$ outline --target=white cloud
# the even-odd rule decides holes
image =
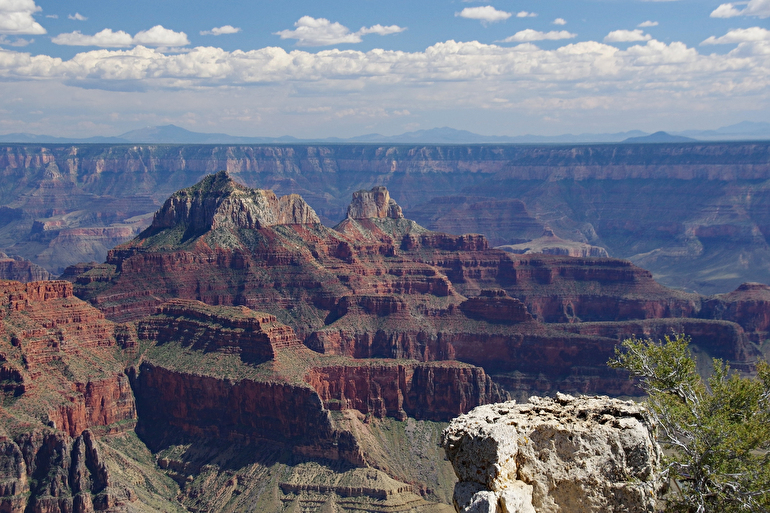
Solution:
[[[367,34],[388,35],[402,32],[407,29],[394,25],[388,26],[384,26],[377,24],[371,27],[362,27],[358,32],[358,34],[365,35]]]
[[[184,46],[190,44],[185,32],[176,32],[158,25],[148,30],[139,32],[134,37],[123,31],[114,32],[110,29],[105,29],[92,36],[82,34],[79,30],[71,33],[64,33],[52,38],[52,42],[58,45],[77,46],[96,46],[104,48],[119,47],[125,47],[137,45],[173,47]]]
[[[556,25],[565,25],[568,23],[562,18],[556,18],[552,23]]]
[[[87,20],[88,18],[84,16],[77,12],[73,15],[68,15],[68,19],[72,20],[83,21]]]
[[[242,28],[237,28],[230,25],[223,25],[225,26],[212,28],[212,30],[200,31],[199,35],[212,35],[216,36],[230,34],[234,34],[240,32]]]
[[[578,35],[565,30],[559,31],[542,32],[531,29],[525,29],[501,41],[506,43],[513,42],[529,42],[547,40],[557,40],[570,39],[575,37]]]
[[[701,45],[729,44],[742,43],[749,43],[770,41],[770,30],[758,27],[750,27],[752,28],[740,29],[733,29],[723,36],[717,38],[712,36],[703,41]]]
[[[761,18],[766,18],[770,17],[770,0],[751,0],[747,2],[727,3],[719,5],[709,16],[716,18],[730,18],[738,16],[753,16]],[[736,8],[736,5],[743,5],[746,4],[746,7],[740,10]]]
[[[54,14],[44,16],[47,18],[54,19],[58,19],[58,15]]]
[[[736,9],[734,5],[730,3],[719,5],[715,10],[711,12],[710,17],[715,18],[730,18],[740,16],[743,12],[737,9]]]
[[[161,25],[157,25],[147,30],[143,31],[136,34],[133,39],[134,44],[150,46],[158,46],[175,47],[189,45],[190,43],[185,32],[176,32],[170,29],[166,29]]]
[[[38,23],[33,19],[33,14],[42,10],[33,0],[0,0],[0,34],[45,34],[46,30]]]
[[[454,13],[456,17],[461,17],[469,19],[479,20],[485,23],[491,23],[505,20],[511,17],[512,13],[500,10],[498,10],[491,6],[482,6],[480,7],[474,7],[464,8],[462,11]]]
[[[643,28],[652,27],[658,26],[660,24],[656,21],[652,21],[648,20],[637,25],[637,27]]]
[[[115,47],[125,47],[133,45],[133,39],[131,35],[123,31],[114,32],[110,29],[105,29],[93,35],[85,35],[78,31],[60,34],[52,38],[52,42],[57,45],[78,46],[94,46],[106,48]]]
[[[395,25],[386,27],[379,24],[369,27],[362,27],[358,32],[352,32],[345,26],[337,22],[332,22],[324,18],[313,18],[309,16],[304,16],[295,23],[295,30],[285,30],[274,33],[284,39],[297,39],[297,46],[325,46],[339,44],[358,43],[362,41],[362,35],[372,34],[387,35],[401,32],[406,29]]]
[[[517,13],[516,12],[516,17],[519,18],[533,17],[537,17],[537,13],[525,11],[521,11]]]
[[[634,30],[618,30],[612,31],[604,38],[604,42],[608,43],[629,42],[638,42],[651,40],[653,38],[648,34],[644,34],[642,29],[636,29]]]
[[[680,42],[667,44],[653,40],[624,49],[593,41],[578,42],[547,51],[527,42],[511,47],[470,42],[445,41],[417,53],[376,49],[367,52],[333,49],[315,52],[268,47],[250,51],[228,51],[212,47],[198,47],[184,53],[170,54],[142,46],[121,50],[96,50],[79,53],[69,60],[0,49],[0,78],[12,83],[45,81],[93,90],[134,92],[148,98],[167,90],[176,91],[175,98],[184,98],[185,109],[212,95],[237,95],[247,85],[261,85],[240,96],[256,95],[269,104],[266,108],[319,105],[334,105],[333,112],[341,108],[362,109],[375,104],[392,111],[426,112],[432,110],[483,108],[502,105],[493,98],[515,97],[505,109],[552,109],[564,112],[575,110],[638,109],[632,105],[645,105],[644,115],[656,109],[659,114],[682,113],[705,103],[722,106],[732,101],[753,105],[770,103],[770,45],[750,51],[739,48],[724,55],[704,55]]]

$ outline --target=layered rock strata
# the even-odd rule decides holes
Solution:
[[[423,362],[457,360],[481,366],[518,396],[531,392],[552,393],[559,390],[586,393],[635,394],[633,386],[605,364],[617,342],[639,326],[639,320],[717,318],[730,322],[740,316],[717,306],[725,301],[668,289],[655,282],[651,274],[624,260],[541,254],[518,255],[490,248],[484,236],[473,234],[458,236],[431,232],[402,216],[384,187],[356,193],[347,218],[330,230],[304,214],[285,220],[274,213],[257,222],[256,203],[268,192],[250,191],[220,172],[173,196],[156,216],[155,224],[136,239],[111,251],[105,264],[75,266],[65,273],[79,293],[115,321],[131,321],[153,313],[160,304],[175,297],[198,300],[211,305],[238,305],[269,313],[292,328],[301,342],[320,353],[358,358],[400,358]],[[757,334],[742,335],[736,325],[719,332],[732,335],[720,342],[703,342],[707,354],[729,357],[747,371],[760,354],[756,346],[764,326],[742,322]],[[687,326],[701,326],[688,320]],[[609,323],[604,329],[595,323]]]
[[[457,233],[483,233],[494,246],[519,243],[538,238],[544,225],[551,226],[560,238],[606,248],[612,256],[626,258],[651,271],[666,284],[708,294],[728,292],[744,282],[770,282],[770,248],[766,238],[770,224],[769,194],[770,146],[765,142],[640,145],[636,144],[522,145],[270,145],[4,145],[0,152],[0,168],[6,185],[0,196],[0,246],[58,274],[65,266],[81,261],[103,261],[108,244],[120,241],[70,232],[66,238],[81,240],[64,245],[55,237],[31,233],[32,222],[55,223],[67,216],[65,229],[113,227],[134,223],[139,216],[153,213],[168,196],[223,168],[242,183],[287,194],[301,194],[329,226],[345,216],[351,193],[385,183],[409,216],[430,229]],[[46,249],[45,260],[37,261]]]
[[[643,407],[635,403],[602,397],[574,397],[558,393],[554,399],[533,397],[525,405],[512,402],[482,406],[452,421],[443,434],[442,443],[459,479],[454,491],[454,504],[457,512],[585,513],[590,512],[654,512],[665,486],[658,474],[662,453],[655,439],[655,427]]]
[[[42,267],[20,257],[12,258],[4,253],[0,252],[0,280],[10,280],[14,281],[27,282],[49,280],[54,277],[47,270]]]
[[[0,281],[0,396],[4,405],[0,412],[0,510],[11,512],[51,513],[76,511],[87,513],[96,510],[112,511],[138,500],[133,487],[111,474],[99,437],[107,435],[122,437],[136,425],[136,406],[125,369],[124,353],[128,359],[135,349],[135,341],[126,328],[105,320],[101,312],[73,296],[71,283],[64,281],[44,281],[27,283]]]

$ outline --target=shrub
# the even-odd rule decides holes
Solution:
[[[647,395],[647,407],[657,424],[659,442],[667,450],[663,468],[664,478],[670,479],[671,493],[667,496],[666,511],[691,513],[757,511],[770,511],[770,364],[759,362],[756,377],[742,377],[721,360],[714,359],[714,373],[706,382],[700,377],[689,351],[689,338],[681,333],[657,342],[632,338],[623,341],[608,365],[628,370]]]

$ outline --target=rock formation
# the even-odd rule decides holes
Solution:
[[[361,190],[353,193],[352,201],[347,210],[347,217],[354,219],[386,218],[399,219],[404,218],[401,207],[391,198],[387,189],[383,186],[377,186],[369,191]]]
[[[707,334],[709,325],[692,319],[712,317],[701,296],[667,289],[655,282],[650,272],[618,259],[535,254],[519,255],[491,249],[481,235],[456,236],[431,232],[403,217],[346,218],[332,230],[302,216],[290,224],[270,225],[254,224],[255,215],[237,216],[253,207],[252,196],[268,193],[247,190],[220,172],[173,196],[156,217],[155,224],[136,239],[111,251],[105,264],[77,266],[65,273],[81,297],[90,301],[114,321],[130,321],[152,314],[161,303],[176,298],[194,299],[212,305],[238,305],[270,313],[293,329],[301,342],[320,353],[358,358],[399,358],[424,362],[457,360],[480,366],[518,398],[531,393],[577,392],[634,395],[633,385],[621,374],[605,366],[618,341],[644,323],[645,333],[660,334],[674,326],[661,319],[686,319],[696,333]],[[719,331],[730,336],[720,344],[708,337],[702,345],[707,354],[721,354],[748,371],[759,353],[754,345],[738,324]],[[385,215],[397,205],[383,187],[357,194],[349,210],[355,217]],[[214,222],[217,205],[229,205],[219,224]],[[392,415],[403,416],[395,401],[385,408]],[[206,222],[200,221],[201,212],[210,212]],[[598,327],[592,323],[622,323]]]
[[[135,345],[128,329],[105,320],[99,311],[73,296],[71,283],[62,281],[49,281],[26,283],[0,281],[0,390],[3,406],[0,418],[0,506],[3,511],[32,513],[111,510],[139,500],[132,482],[110,469],[114,463],[113,454],[100,437],[108,434],[114,441],[123,440],[127,448],[135,443],[129,439],[137,421],[134,397],[124,367],[134,353]],[[151,481],[160,478],[159,472],[147,469],[147,478]],[[142,491],[145,500],[155,493]]]
[[[542,254],[561,255],[575,257],[592,257],[607,258],[609,255],[605,248],[594,246],[580,242],[564,240],[556,236],[551,228],[547,228],[540,237],[525,243],[502,245],[496,248],[516,254]]]
[[[0,280],[8,280],[24,282],[49,280],[54,277],[44,268],[20,257],[11,258],[4,253],[0,252]]]
[[[208,231],[223,228],[252,230],[275,225],[321,223],[316,214],[298,195],[291,195],[278,198],[273,191],[250,189],[233,181],[224,170],[205,178],[195,186],[178,192],[172,195],[155,215],[153,221],[145,234],[154,234],[168,228],[183,229],[183,241]]]
[[[457,512],[585,513],[590,512],[653,512],[665,485],[658,474],[662,453],[655,439],[654,425],[642,406],[632,402],[602,397],[574,397],[557,393],[555,399],[532,397],[526,405],[513,402],[482,406],[452,421],[443,434],[442,444],[459,480],[454,491],[454,504]]]
[[[155,314],[135,324],[117,325],[105,319],[102,313],[72,295],[72,284],[65,281],[23,283],[4,281],[0,283],[0,372],[3,409],[0,419],[0,502],[4,511],[53,512],[108,510],[177,510],[176,496],[191,507],[198,500],[219,511],[240,511],[237,495],[256,502],[278,495],[287,503],[337,502],[345,510],[442,512],[442,506],[425,498],[447,500],[438,477],[420,476],[403,467],[404,460],[383,454],[373,441],[376,423],[397,422],[386,417],[407,420],[406,414],[443,422],[476,406],[507,398],[481,369],[457,362],[365,360],[319,355],[300,343],[293,330],[270,315],[239,307],[214,307],[179,298],[161,306]],[[203,448],[218,444],[217,456],[175,452],[192,440]],[[272,461],[265,455],[276,448],[291,455],[291,460]],[[286,477],[278,481],[253,480],[254,474],[276,472]],[[267,500],[262,510],[280,512],[284,508]],[[223,442],[238,456],[220,455]],[[413,440],[411,447],[425,451],[424,441]],[[306,467],[315,459],[336,464]],[[143,442],[160,455],[157,463]],[[135,425],[143,441],[133,434]],[[271,450],[258,449],[267,442]],[[166,477],[178,480],[181,489]]]
[[[770,247],[766,239],[770,222],[768,175],[770,171],[770,146],[767,142],[700,143],[647,145],[593,144],[567,146],[475,145],[470,146],[284,145],[279,146],[151,145],[4,145],[0,153],[0,168],[6,185],[0,193],[0,248],[28,259],[56,274],[68,265],[83,261],[103,261],[107,250],[146,227],[153,212],[174,192],[194,184],[207,174],[224,168],[241,183],[286,194],[301,194],[329,227],[344,217],[352,192],[385,183],[409,217],[429,229],[454,233],[483,233],[493,246],[518,243],[537,238],[548,224],[560,238],[606,248],[611,256],[629,259],[654,273],[663,284],[710,294],[730,292],[743,282],[770,282]],[[135,231],[119,240],[116,233],[69,232],[76,229],[132,227]],[[35,220],[52,229],[41,232],[32,230]]]
[[[633,335],[659,336],[681,328],[695,335],[699,352],[728,359],[741,371],[751,372],[767,330],[767,287],[751,283],[730,294],[711,297],[671,290],[657,284],[649,272],[620,259],[538,254],[518,255],[490,248],[484,235],[435,233],[404,217],[384,187],[358,194],[348,216],[333,229],[325,227],[301,198],[245,188],[226,173],[219,173],[171,196],[140,236],[111,250],[105,263],[76,264],[63,273],[68,281],[31,283],[2,282],[0,298],[0,382],[4,396],[0,435],[9,455],[21,453],[26,466],[9,465],[6,501],[34,511],[56,511],[107,495],[110,507],[152,508],[229,511],[331,508],[372,511],[440,511],[448,503],[453,482],[450,465],[436,454],[440,423],[488,402],[559,391],[632,395],[639,393],[626,375],[605,366],[620,338]],[[38,475],[70,476],[89,435],[102,456],[86,460],[91,474],[105,461],[110,486],[94,485],[87,493],[73,476],[52,486]],[[150,484],[136,485],[135,475],[144,475]]]

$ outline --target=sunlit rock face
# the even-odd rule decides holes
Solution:
[[[653,512],[664,487],[657,474],[662,453],[655,440],[653,424],[643,408],[634,402],[612,399],[604,396],[580,397],[558,394],[555,399],[532,397],[525,405],[512,402],[481,406],[452,421],[443,434],[442,444],[459,480],[455,488],[454,505],[458,512],[582,513],[593,512]]]
[[[369,191],[361,190],[353,193],[352,201],[348,208],[347,216],[352,219],[386,218],[399,219],[404,217],[401,207],[390,196],[389,192],[385,186],[376,186]]]

